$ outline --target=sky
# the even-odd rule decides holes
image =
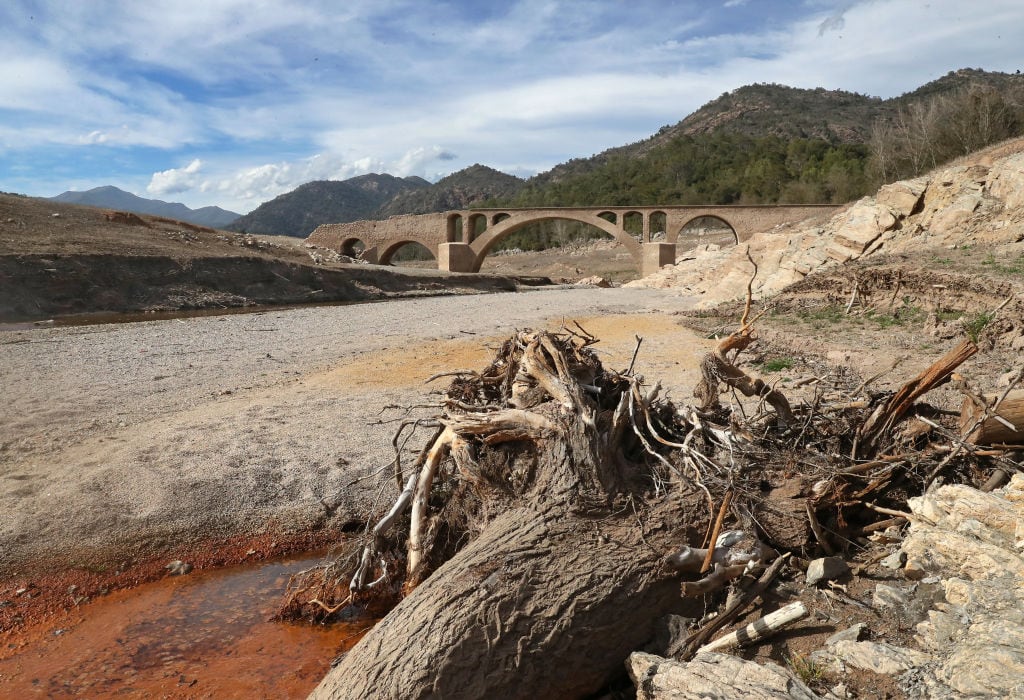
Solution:
[[[311,180],[343,179],[371,172],[436,179],[478,162],[524,178],[563,162],[643,139],[726,92],[753,82],[847,90],[880,97],[896,96],[961,67],[1010,72],[1024,68],[1024,3],[1019,0],[848,0],[454,0],[447,2],[428,0],[5,0],[0,6],[0,190],[41,196],[111,184],[143,197],[182,202],[194,208],[213,204],[241,213]]]

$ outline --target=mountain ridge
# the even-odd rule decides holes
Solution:
[[[82,191],[68,191],[47,199],[58,202],[122,210],[140,214],[145,214],[164,217],[213,228],[224,228],[241,215],[216,206],[210,206],[192,209],[181,203],[143,198],[111,185],[105,185]]]

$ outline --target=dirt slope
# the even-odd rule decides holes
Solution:
[[[41,320],[60,315],[100,312],[124,312],[340,301],[358,301],[427,294],[512,290],[516,283],[502,276],[457,276],[430,270],[394,270],[382,267],[331,262],[332,256],[303,246],[210,229],[170,219],[70,205],[0,193],[0,321]]]

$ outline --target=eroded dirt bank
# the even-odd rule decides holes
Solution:
[[[514,291],[516,278],[504,275],[455,275],[431,269],[403,269],[347,263],[332,251],[318,250],[295,239],[266,238],[220,231],[169,219],[60,203],[0,193],[0,321],[42,320],[68,314],[238,307],[346,301],[367,301],[398,297]]]
[[[515,278],[497,275],[454,275],[425,270],[397,271],[376,266],[350,265],[329,268],[258,257],[205,257],[182,260],[164,256],[94,255],[0,255],[0,319],[9,321],[49,319],[54,316],[100,312],[122,312],[296,304],[337,301],[372,301],[404,296],[453,295],[516,290]]]

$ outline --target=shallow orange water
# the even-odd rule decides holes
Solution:
[[[279,698],[305,697],[325,674],[334,656],[352,646],[372,624],[374,620],[355,620],[324,627],[298,623],[271,622],[290,574],[314,564],[319,558],[293,558],[167,578],[129,590],[118,591],[82,608],[79,616],[0,663],[0,698],[58,697],[119,698]]]

